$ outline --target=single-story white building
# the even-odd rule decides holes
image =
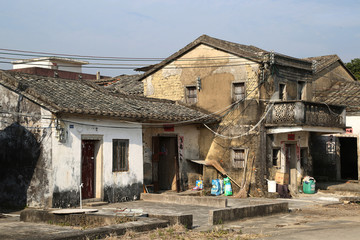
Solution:
[[[143,190],[144,171],[143,166],[143,122],[174,123],[184,121],[190,122],[194,119],[198,122],[208,117],[204,113],[176,104],[171,101],[165,101],[110,93],[102,88],[86,81],[45,77],[13,72],[0,71],[0,205],[15,206],[50,207],[70,207],[80,205],[80,194],[84,200],[94,198],[109,202],[126,201],[136,199]]]

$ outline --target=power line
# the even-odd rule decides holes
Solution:
[[[61,54],[55,53],[39,52],[19,50],[8,49],[4,49],[0,48],[0,51],[7,51],[5,52],[0,52],[0,54],[8,55],[23,56],[38,57],[42,57],[57,56],[65,58],[71,57],[73,59],[91,60],[112,61],[161,61],[166,59],[168,58],[156,58],[138,57],[140,58],[134,57],[123,57],[101,56],[78,55],[72,54]],[[182,57],[181,59],[177,59],[177,61],[204,61],[211,60],[232,59],[236,59],[239,57],[235,56],[227,56],[222,56],[202,57],[198,57],[188,58]],[[11,53],[6,53],[9,52]],[[30,53],[32,54],[27,54]]]
[[[241,66],[250,65],[259,65],[256,63],[241,63],[237,64],[233,64],[213,65],[201,65],[185,66],[181,65],[173,66],[166,66],[161,69],[186,69],[193,68],[191,69],[198,68],[210,68],[229,67]],[[133,67],[129,67],[117,66],[119,67],[107,66],[112,64],[102,64],[106,66],[82,66],[82,68],[87,68],[106,69],[129,69],[131,70],[135,68]],[[57,65],[66,68],[72,68],[75,66],[65,65]],[[31,63],[30,66],[47,66],[42,64],[37,64]],[[0,62],[1,63],[12,64],[11,62],[1,61]],[[146,67],[146,65],[131,65],[133,66]],[[139,67],[134,67],[137,68]]]

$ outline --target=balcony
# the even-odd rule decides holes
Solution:
[[[323,103],[309,102],[303,101],[280,101],[274,103],[274,106],[270,110],[268,115],[266,119],[266,126],[269,127],[296,126],[326,127],[335,128],[346,128],[345,116],[346,112],[345,110],[345,106],[332,105],[328,105]]]

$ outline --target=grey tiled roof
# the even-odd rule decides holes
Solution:
[[[112,84],[105,86],[106,89],[112,92],[121,92],[132,95],[143,95],[143,85],[142,81],[138,81],[141,76],[140,74],[135,74],[137,75],[120,75],[116,77],[112,78],[113,79]]]
[[[27,98],[50,110],[52,113],[73,113],[87,115],[91,115],[115,117],[123,119],[150,120],[173,121],[181,121],[195,119],[200,119],[196,122],[202,122],[208,116],[204,113],[178,104],[172,101],[153,99],[122,94],[113,94],[91,82],[84,80],[72,80],[39,76],[15,72],[5,72],[0,70],[0,84],[21,94]]]
[[[307,60],[314,61],[312,60],[316,61],[316,72],[320,72],[321,71],[327,67],[331,65],[341,59],[336,55],[324,55],[326,56],[321,56],[305,58]]]
[[[201,44],[207,45],[219,50],[260,63],[265,60],[264,56],[270,53],[270,52],[254,46],[250,45],[245,45],[231,42],[211,37],[206,35],[203,35],[198,38],[186,46],[170,56],[158,64],[156,64],[148,68],[143,68],[148,70],[140,77],[140,81],[183,55],[197,46]],[[277,53],[274,53],[275,64],[292,67],[299,68],[311,71],[311,61],[305,59],[301,59],[292,57]]]
[[[342,61],[338,55],[334,54],[333,55],[329,55],[313,57],[305,58],[305,60],[314,61],[315,59],[316,63],[316,69],[315,73],[319,73],[329,67],[333,64],[337,62],[344,67],[344,68],[354,80],[357,80],[355,76],[347,69],[345,65]]]
[[[356,113],[354,112],[360,113],[360,82],[352,82],[344,80],[339,80],[334,82],[330,88],[325,90],[314,92],[315,101],[324,102],[328,104],[341,105],[346,105],[346,111],[350,113]]]

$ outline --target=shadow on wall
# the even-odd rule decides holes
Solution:
[[[32,133],[18,123],[14,123],[0,132],[0,207],[4,209],[19,208],[25,207],[27,203],[27,191],[40,155],[40,145]]]

